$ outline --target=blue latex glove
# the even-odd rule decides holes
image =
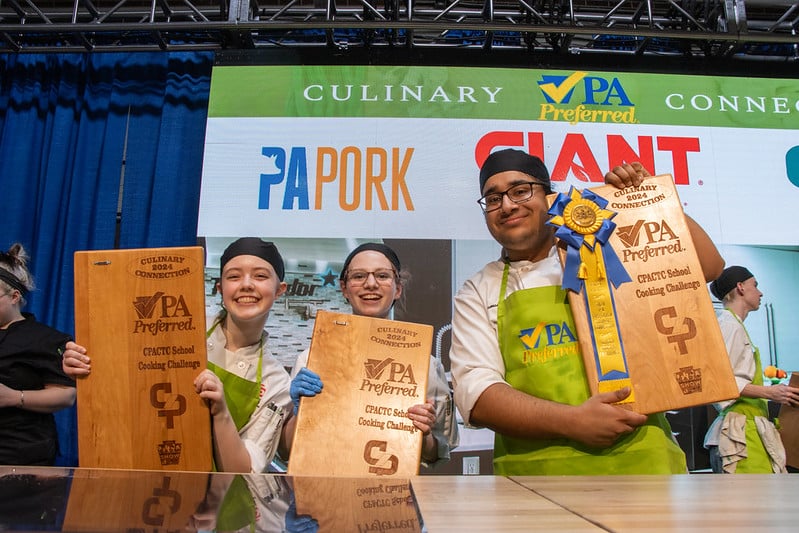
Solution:
[[[290,396],[294,405],[294,414],[296,414],[299,407],[300,397],[312,397],[321,392],[323,388],[323,384],[321,378],[315,373],[304,366],[291,382],[290,389]]]
[[[293,493],[292,492],[290,504],[285,517],[286,531],[290,533],[317,533],[319,529],[318,521],[309,515],[298,515],[297,512]]]

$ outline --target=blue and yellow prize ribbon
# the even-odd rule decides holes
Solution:
[[[579,293],[584,289],[583,293],[592,334],[592,342],[599,379],[598,392],[612,391],[627,386],[632,387],[623,345],[620,334],[611,284],[616,288],[632,280],[607,241],[617,225],[610,220],[617,214],[605,208],[608,202],[603,198],[588,190],[579,191],[572,186],[568,194],[559,193],[549,212],[551,217],[547,224],[557,227],[555,236],[567,245],[562,288]],[[633,393],[621,403],[635,402]]]

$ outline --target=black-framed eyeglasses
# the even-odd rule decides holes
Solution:
[[[544,187],[544,185],[538,182],[525,182],[514,185],[502,192],[490,192],[476,201],[481,207],[485,213],[489,213],[498,209],[502,206],[503,196],[507,196],[514,203],[519,204],[528,200],[534,195],[534,185]]]
[[[397,275],[393,269],[378,269],[374,271],[354,270],[347,272],[346,281],[352,285],[362,285],[366,283],[371,274],[379,285],[389,285],[396,279]]]

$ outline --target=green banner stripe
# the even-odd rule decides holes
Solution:
[[[799,127],[799,82],[785,79],[697,76],[530,69],[442,67],[375,66],[217,66],[213,70],[208,117],[346,117],[451,118],[533,120],[573,123],[639,124],[786,129]]]

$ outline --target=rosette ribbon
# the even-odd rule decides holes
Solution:
[[[605,277],[617,288],[623,283],[631,281],[629,275],[613,250],[607,243],[616,226],[611,220],[617,213],[604,209],[607,205],[608,201],[589,190],[580,191],[571,186],[568,196],[560,192],[548,213],[552,216],[547,224],[557,227],[555,235],[567,245],[567,249],[562,288],[579,293],[587,276],[587,262],[597,262],[598,276]]]
[[[616,314],[611,283],[615,288],[632,280],[608,241],[616,226],[611,220],[617,213],[606,209],[608,201],[589,190],[580,191],[571,186],[568,194],[559,193],[548,212],[550,216],[548,224],[557,228],[555,234],[566,246],[566,258],[564,263],[563,288],[578,294],[583,293],[591,331],[600,392],[615,390],[631,384]],[[632,393],[624,403],[634,401]]]

